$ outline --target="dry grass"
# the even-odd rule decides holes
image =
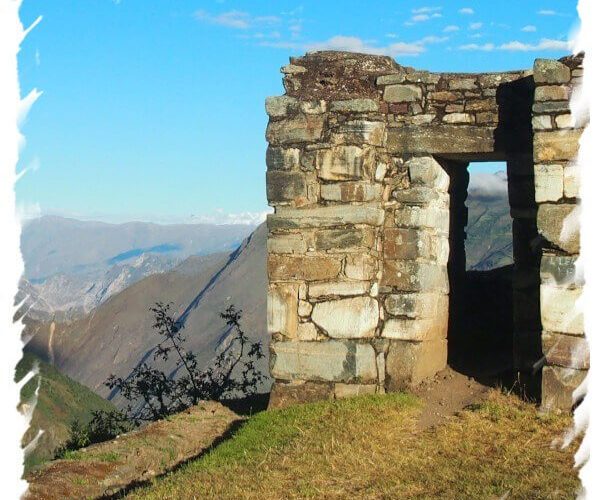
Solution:
[[[489,498],[573,498],[580,484],[572,465],[573,447],[566,450],[551,446],[554,439],[560,438],[571,421],[567,415],[539,415],[533,407],[513,397],[494,392],[486,403],[465,411],[434,430],[419,432],[414,424],[419,412],[419,401],[406,395],[371,396],[331,403],[318,403],[258,414],[249,420],[231,439],[217,447],[209,454],[154,482],[149,486],[129,493],[131,498],[163,499],[168,498],[270,499],[291,498],[444,498],[454,499]]]

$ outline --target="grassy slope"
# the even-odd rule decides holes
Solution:
[[[579,484],[573,464],[574,445],[563,451],[552,442],[561,436],[570,423],[570,416],[539,415],[534,407],[513,397],[493,392],[489,400],[477,407],[469,409],[432,430],[420,431],[414,426],[420,403],[412,397],[396,394],[298,406],[256,414],[231,438],[206,455],[130,494],[132,498],[162,499],[167,498],[267,498],[498,498],[508,493],[508,498],[573,498]]]
[[[17,366],[15,380],[21,380],[30,370],[35,361],[39,362],[41,381],[37,404],[33,413],[30,427],[23,439],[23,445],[28,444],[37,434],[39,429],[44,429],[44,434],[40,437],[36,447],[27,457],[25,461],[26,471],[52,457],[54,449],[68,437],[70,424],[75,418],[85,423],[90,417],[91,411],[97,409],[114,409],[113,405],[96,394],[88,388],[63,375],[50,365],[40,361],[31,354],[26,353]],[[38,384],[38,377],[34,377],[23,386],[21,393],[21,401],[26,404],[33,396]]]

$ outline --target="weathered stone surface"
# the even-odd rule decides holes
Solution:
[[[444,123],[459,124],[464,124],[475,123],[475,116],[467,113],[451,113],[443,116],[442,120]]]
[[[472,90],[478,88],[476,84],[476,78],[452,78],[449,82],[449,86],[450,90]]]
[[[269,146],[267,150],[266,157],[267,168],[270,170],[290,170],[297,169],[300,164],[300,150],[296,148],[283,148],[271,147]]]
[[[382,146],[385,132],[385,122],[379,121],[356,120],[353,120],[342,123],[335,131],[333,135],[335,143],[358,144],[367,144],[377,146]]]
[[[323,114],[326,110],[326,102],[323,100],[316,100],[312,101],[304,101],[300,102],[300,108],[303,113],[310,114]]]
[[[439,293],[406,293],[404,294],[391,294],[386,297],[384,302],[386,311],[392,316],[401,316],[409,318],[427,319],[440,317],[448,319],[448,305],[449,307],[448,295]]]
[[[534,135],[534,160],[537,162],[551,162],[559,160],[571,160],[576,156],[579,146],[578,142],[581,134],[581,130],[560,130],[562,131],[544,132],[539,132]]]
[[[269,398],[269,409],[283,408],[292,405],[322,401],[329,399],[333,399],[333,389],[332,384],[309,382],[299,383],[288,383],[276,382],[273,386]]]
[[[418,83],[436,84],[440,81],[441,75],[435,73],[431,73],[427,71],[414,71],[414,72],[406,74],[406,81]]]
[[[310,322],[304,323],[299,323],[297,333],[298,340],[303,341],[313,341],[317,340],[318,336],[318,332],[314,324]]]
[[[305,67],[297,65],[291,64],[287,64],[289,65],[284,66],[280,69],[281,73],[286,74],[291,74],[291,75],[304,73],[308,70]]]
[[[446,124],[444,125],[435,125],[428,127],[419,127],[412,125],[400,127],[389,127],[385,145],[390,153],[408,154],[412,153],[441,154],[461,153],[459,154],[493,152],[495,149],[494,128],[489,127],[459,127]]]
[[[589,369],[589,347],[586,339],[581,337],[566,335],[544,332],[542,336],[542,349],[545,356],[547,364],[555,366],[560,366],[568,368],[583,369]]]
[[[563,197],[563,166],[559,164],[538,164],[534,166],[535,192],[535,201],[539,203],[549,201],[557,201]]]
[[[407,161],[405,165],[408,169],[411,185],[421,185],[428,186],[441,191],[447,191],[449,186],[450,178],[448,174],[436,160],[429,156],[414,157]]]
[[[377,390],[377,384],[344,384],[336,383],[334,389],[334,393],[335,399],[341,399],[349,397],[353,397],[370,394],[375,394]]]
[[[569,113],[558,115],[555,118],[556,126],[560,129],[564,129],[573,128],[575,125],[574,117]]]
[[[422,319],[411,319],[399,318],[389,319],[384,322],[382,333],[382,337],[386,338],[410,341],[426,341],[438,339],[445,339],[447,335],[448,321],[448,317],[440,316],[436,318]]]
[[[269,253],[306,253],[307,249],[307,244],[302,234],[298,233],[285,233],[287,234],[270,235],[267,241],[267,249]]]
[[[553,285],[547,283],[543,283],[540,288],[540,301],[542,326],[545,331],[555,332],[576,335],[583,335],[584,331],[583,314],[576,303],[581,295],[581,288],[576,288],[572,289]]]
[[[377,183],[365,182],[357,181],[359,182],[344,182],[329,184],[323,184],[321,187],[321,198],[325,200],[347,202],[355,201],[359,202],[372,201],[377,201],[381,200],[383,192],[383,186]]]
[[[302,228],[339,226],[349,224],[363,224],[377,226],[383,224],[384,212],[382,209],[371,207],[355,205],[345,205],[343,206],[331,206],[315,208],[307,208],[297,209],[289,207],[279,207],[276,213],[267,215],[267,223],[270,230]]]
[[[391,342],[386,359],[386,391],[398,391],[416,386],[425,379],[434,375],[446,366],[447,356],[447,340],[441,340],[421,342],[411,342],[398,340]]]
[[[370,99],[349,99],[351,100],[333,101],[330,104],[330,108],[332,112],[351,113],[358,113],[377,112],[379,109],[379,104],[376,100]]]
[[[338,281],[334,282],[316,283],[311,283],[308,290],[308,296],[311,298],[319,298],[335,296],[354,296],[366,294],[369,290],[370,286],[370,282],[344,281]]]
[[[297,316],[298,304],[298,284],[278,283],[269,285],[267,301],[267,329],[270,334],[278,333],[290,339],[297,338],[298,314]]]
[[[552,366],[544,366],[542,376],[542,409],[547,410],[571,410],[574,403],[572,395],[573,391],[582,383],[588,371]]]
[[[317,154],[317,168],[319,172],[319,177],[326,180],[342,180],[359,179],[368,175],[370,171],[374,168],[374,155],[372,149],[366,149],[355,146],[336,146],[328,149],[320,150]]]
[[[456,92],[442,91],[434,92],[428,94],[428,98],[433,101],[446,102],[452,102],[462,98],[461,94]]]
[[[411,292],[432,291],[438,291],[442,293],[448,293],[448,279],[446,270],[446,266],[433,263],[420,262],[414,261],[390,260],[384,260],[383,265],[383,276],[381,282],[382,286],[389,286],[401,291]]]
[[[475,100],[470,100],[466,102],[465,107],[465,111],[470,112],[496,111],[498,107],[495,98],[489,98],[485,99]]]
[[[583,286],[583,278],[577,276],[575,264],[578,256],[571,256],[543,254],[540,263],[540,275],[542,283],[545,283],[556,286],[561,286],[576,285]]]
[[[351,254],[346,256],[344,269],[344,273],[347,278],[357,280],[372,280],[377,272],[378,268],[377,260],[373,256],[362,254]]]
[[[316,250],[346,250],[360,248],[365,248],[369,249],[374,245],[375,239],[375,230],[372,228],[355,228],[351,229],[332,229],[320,230],[315,233],[315,246]]]
[[[567,198],[579,198],[580,184],[580,173],[578,165],[569,165],[564,168],[564,196]]]
[[[533,113],[539,114],[543,114],[559,112],[569,112],[569,101],[548,101],[546,102],[533,103],[532,109]]]
[[[377,378],[375,351],[371,345],[351,342],[331,340],[319,342],[276,342],[272,344],[271,373],[276,379],[289,380],[302,380],[344,382],[360,381],[365,382],[374,382]]]
[[[300,299],[298,305],[298,314],[303,317],[309,317],[312,311],[312,306],[308,301]]]
[[[569,87],[565,86],[551,85],[549,86],[540,86],[536,87],[534,97],[535,102],[547,101],[559,101],[568,100],[570,96],[570,92]]]
[[[290,172],[284,171],[272,170],[266,172],[267,186],[267,200],[271,203],[294,201],[301,202],[306,202],[308,198],[308,193],[306,179],[305,175],[300,172]]]
[[[553,128],[551,115],[535,115],[532,119],[532,125],[534,130],[550,130]]]
[[[449,255],[449,247],[447,238],[435,235],[427,231],[405,228],[385,228],[384,233],[384,259],[397,260],[415,260],[420,258],[435,261],[442,263],[446,263]]]
[[[429,187],[421,186],[416,186],[406,189],[397,189],[392,192],[392,197],[396,200],[403,204],[412,205],[424,205],[435,204],[438,206],[448,206],[449,202],[449,195]]]
[[[317,141],[322,135],[324,123],[324,118],[319,115],[307,115],[301,114],[291,119],[286,119],[275,121],[270,121],[268,125],[266,137],[268,142],[272,145],[281,145],[305,142],[310,142]]]
[[[354,297],[351,298],[320,302],[314,305],[311,317],[313,322],[327,333],[330,337],[337,338],[360,338],[373,337],[379,320],[379,309],[378,302],[374,299],[370,297]]]
[[[571,223],[575,225],[574,230],[564,234],[569,237],[561,240],[561,233],[565,220],[573,211],[577,206],[573,204],[543,204],[539,206],[537,217],[538,231],[549,242],[568,253],[574,254],[579,252],[579,236],[578,221],[570,219]]]
[[[406,79],[406,75],[405,71],[400,73],[380,76],[376,79],[376,84],[379,86],[386,85],[403,83]]]
[[[341,261],[339,258],[318,256],[303,256],[280,254],[272,254],[268,256],[268,275],[271,282],[277,281],[298,280],[314,281],[332,279],[338,276],[341,270]]]
[[[559,83],[566,83],[570,81],[571,75],[570,69],[564,64],[558,61],[549,59],[536,59],[534,63],[533,77],[535,82],[539,84],[542,83],[554,84]]]
[[[438,230],[441,234],[447,234],[449,229],[449,213],[448,209],[434,206],[423,207],[419,206],[405,206],[395,211],[395,224],[400,227],[421,228],[429,228]]]
[[[432,114],[420,114],[422,115],[417,115],[413,116],[408,119],[411,124],[418,125],[423,125],[428,124],[434,121],[436,117],[436,115]]]
[[[387,85],[384,90],[383,99],[388,102],[407,102],[420,101],[422,94],[421,87],[414,85]]]
[[[275,96],[271,97],[266,97],[265,106],[267,114],[272,117],[284,117],[290,114],[295,114],[299,108],[299,104],[296,98],[286,96]]]

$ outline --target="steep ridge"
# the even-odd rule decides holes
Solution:
[[[177,315],[181,317],[185,325],[186,348],[196,353],[200,362],[206,364],[214,357],[216,347],[226,338],[227,328],[218,314],[231,304],[243,310],[242,328],[253,338],[262,340],[266,352],[268,348],[266,326],[266,227],[264,223],[231,254],[220,253],[202,257],[191,257],[169,272],[147,277],[115,295],[85,317],[70,323],[56,324],[51,347],[49,343],[50,324],[31,324],[29,330],[33,337],[26,348],[47,360],[52,349],[55,364],[59,370],[91,388],[102,396],[110,399],[118,406],[123,403],[118,394],[113,394],[103,385],[109,374],[126,377],[140,361],[152,361],[153,348],[157,341],[157,335],[151,328],[153,319],[149,309],[156,301],[172,302]],[[175,369],[175,360],[164,366],[167,371]],[[261,368],[266,371],[267,360],[263,359]]]

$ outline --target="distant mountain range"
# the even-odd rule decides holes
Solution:
[[[24,308],[32,317],[40,320],[57,319],[61,321],[77,318],[88,313],[110,297],[145,277],[169,270],[189,256],[196,255],[206,255],[235,249],[255,227],[241,224],[235,225],[190,224],[166,225],[137,222],[121,224],[113,224],[91,221],[82,221],[52,216],[45,216],[27,223],[22,231],[21,247],[25,264],[25,271],[17,301],[25,300]]]

